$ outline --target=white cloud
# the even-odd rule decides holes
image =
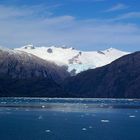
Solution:
[[[88,47],[90,49],[95,49],[106,47],[110,47],[107,45],[118,46],[139,46],[140,44],[140,29],[137,25],[129,24],[116,23],[112,22],[97,21],[92,19],[86,20],[79,20],[74,17],[69,15],[60,16],[54,17],[56,16],[44,16],[42,17],[36,16],[36,13],[40,12],[40,9],[38,12],[36,8],[26,8],[28,7],[21,9],[16,9],[12,7],[3,7],[0,11],[2,10],[5,12],[3,13],[0,12],[0,16],[4,20],[0,20],[0,43],[9,47],[18,47],[23,45],[27,43],[31,43],[44,45],[49,44],[56,44],[60,45],[64,44],[84,49]],[[15,11],[11,10],[11,15],[7,15],[9,11],[9,9],[14,9]],[[30,14],[25,14],[28,13],[28,9],[31,11]],[[6,15],[5,16],[2,17],[2,15]],[[45,11],[48,12],[50,11]]]
[[[41,5],[29,6],[31,7],[26,6],[22,6],[18,7],[14,6],[8,6],[0,5],[0,19],[2,20],[12,18],[16,18],[23,17],[21,18],[27,17],[25,18],[29,17],[33,17],[39,14],[44,13],[44,11],[46,11],[45,14],[49,16],[49,15],[53,14],[46,9],[51,8],[49,7],[45,7]]]
[[[106,10],[104,11],[107,12],[111,12],[121,10],[128,8],[128,6],[124,4],[120,3],[117,4]]]
[[[113,19],[114,21],[117,20],[131,19],[134,18],[140,18],[140,12],[128,12],[130,13],[126,13],[119,16]]]

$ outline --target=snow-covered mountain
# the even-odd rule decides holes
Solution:
[[[39,78],[45,78],[52,79],[57,82],[64,80],[67,77],[71,75],[67,72],[67,68],[65,67],[61,67],[49,61],[44,60],[36,56],[29,53],[24,52],[16,50],[5,48],[0,47],[0,77],[5,75],[6,76],[12,78],[22,79]]]
[[[66,78],[70,76],[70,75],[65,67],[60,67],[57,65],[53,63],[44,60],[40,58],[28,53],[4,48],[0,48],[0,97],[65,97],[66,95],[62,88],[61,87],[60,83]]]
[[[47,47],[41,46],[43,47],[38,47],[31,45],[27,45],[20,48],[16,48],[13,50],[16,50],[26,52],[32,54],[41,58],[48,61],[51,61],[61,66],[64,65],[68,66],[68,71],[72,73],[78,73],[85,70],[90,69],[92,69],[106,65],[119,58],[127,54],[129,54],[129,52],[125,52],[112,48],[106,49],[108,50],[98,51],[83,51],[77,50],[71,47],[70,48],[64,47],[59,47],[53,46]]]

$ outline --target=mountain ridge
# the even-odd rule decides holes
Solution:
[[[92,69],[103,66],[110,63],[115,60],[125,55],[131,53],[129,52],[124,52],[114,48],[110,48],[106,50],[102,51],[83,51],[77,50],[71,47],[69,48],[63,46],[61,47],[52,46],[48,47],[38,47],[31,45],[27,45],[20,48],[16,48],[13,50],[16,50],[32,54],[43,59],[54,63],[60,66],[64,65],[68,67],[68,72],[73,73],[72,75],[74,75],[83,71],[90,69]]]
[[[47,61],[29,53],[23,52],[25,51],[7,49],[2,47],[0,50],[0,97],[60,97],[70,97],[101,98],[140,98],[139,90],[140,88],[140,52],[128,54],[104,66],[95,68],[96,69],[90,69],[80,73],[74,76],[70,76],[67,70],[67,67],[57,65],[51,61]],[[104,51],[97,52],[101,55],[105,55],[103,54],[112,51],[117,51],[111,48],[111,49]],[[50,53],[53,50],[49,50]]]
[[[63,96],[64,92],[61,87],[59,83],[63,81],[62,80],[68,76],[70,76],[65,67],[60,67],[56,65],[53,63],[48,62],[33,55],[26,53],[12,50],[3,48],[5,49],[0,49],[0,97],[19,97],[23,96],[28,97],[40,97],[45,96],[43,97],[51,96],[49,97]]]
[[[74,95],[77,97],[100,98],[140,98],[140,92],[139,94],[140,84],[140,51],[133,53],[122,57],[107,65],[99,68],[89,70],[80,73],[75,76],[71,77],[67,79],[63,82],[63,86],[64,88],[69,94]]]

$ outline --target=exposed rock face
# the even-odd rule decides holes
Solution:
[[[57,96],[61,96],[63,93],[59,84],[63,79],[69,76],[69,73],[67,72],[65,67],[60,67],[54,64],[41,59],[33,55],[27,53],[19,52],[21,51],[16,51],[5,49],[0,49],[0,96],[48,96],[52,97],[57,94]]]
[[[103,67],[92,70],[89,70],[81,73],[76,76],[68,78],[69,79],[65,80],[63,84],[65,89],[71,96],[82,97],[92,97],[117,98],[140,98],[140,52],[136,52],[136,53],[131,54],[123,57],[115,61],[110,64]]]
[[[49,53],[53,53],[53,51],[50,47],[47,51]]]

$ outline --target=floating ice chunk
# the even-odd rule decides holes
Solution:
[[[38,119],[40,120],[44,117],[41,116],[39,116]]]
[[[108,120],[101,120],[101,122],[106,123],[111,122]]]
[[[135,99],[126,99],[129,101],[133,101]]]
[[[28,112],[29,110],[30,109],[26,109],[24,110]]]
[[[44,104],[43,106],[42,104],[42,108],[45,108]]]
[[[104,107],[104,104],[101,104],[100,106],[101,108]]]
[[[133,115],[128,116],[131,118],[135,118],[137,116]]]
[[[88,127],[91,129],[94,127],[90,126]]]
[[[1,102],[1,104],[6,104],[8,102]]]
[[[91,114],[87,113],[84,115],[88,116]]]
[[[82,128],[83,132],[84,131],[88,130],[86,128]]]
[[[50,133],[52,131],[50,130],[45,130],[46,133]]]

